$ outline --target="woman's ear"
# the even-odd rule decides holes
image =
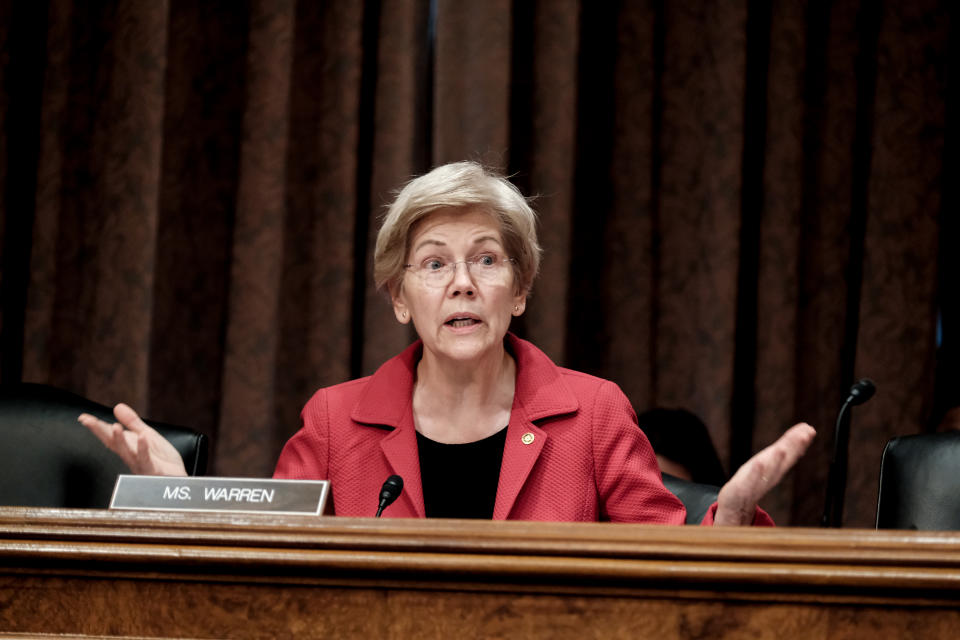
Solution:
[[[408,307],[404,299],[402,288],[402,286],[396,285],[390,288],[391,301],[396,318],[402,324],[406,324],[411,321],[411,318]]]
[[[514,299],[514,305],[512,309],[512,315],[519,317],[525,310],[526,305],[527,291],[523,291],[516,295]]]

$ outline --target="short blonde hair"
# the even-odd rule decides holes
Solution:
[[[433,212],[443,209],[479,209],[488,213],[497,220],[508,257],[512,258],[518,293],[530,291],[538,271],[542,251],[536,236],[536,214],[519,190],[503,176],[473,161],[463,161],[440,166],[406,184],[389,207],[377,237],[374,258],[374,277],[377,288],[394,292],[402,280],[409,247],[410,233],[415,224]]]

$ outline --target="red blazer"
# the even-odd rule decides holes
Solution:
[[[685,511],[681,502],[663,486],[653,451],[637,424],[634,411],[619,387],[612,382],[556,366],[544,353],[530,343],[508,334],[505,344],[516,360],[516,388],[505,444],[493,518],[562,521],[611,521],[684,524]],[[412,408],[415,368],[423,350],[419,341],[380,367],[372,376],[318,390],[301,412],[303,426],[286,444],[277,463],[274,478],[329,479],[335,514],[347,516],[375,516],[381,484],[394,473],[404,478],[404,489],[395,503],[384,510],[383,517],[425,517],[425,513]],[[703,522],[712,525],[713,508]]]

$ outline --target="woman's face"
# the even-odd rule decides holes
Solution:
[[[407,260],[409,265],[399,290],[392,295],[395,314],[400,322],[412,321],[426,349],[434,356],[461,361],[480,360],[484,355],[498,353],[513,315],[520,315],[525,307],[526,292],[518,292],[513,268],[507,258],[498,224],[491,215],[476,209],[444,209],[431,214],[416,224],[411,231]],[[452,273],[442,266],[455,263]],[[476,261],[478,266],[469,266],[463,261]],[[481,267],[495,262],[497,267]],[[441,272],[428,275],[430,271]]]

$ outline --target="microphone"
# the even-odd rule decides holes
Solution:
[[[873,381],[868,378],[863,378],[856,382],[850,389],[846,402],[851,406],[856,406],[864,403],[873,397],[876,391],[876,387]]]
[[[863,404],[872,398],[876,391],[876,387],[873,381],[867,378],[862,378],[852,386],[838,414],[835,430],[834,449],[829,471],[826,499],[821,525],[825,527],[841,527],[847,476],[848,449],[850,424],[849,417],[849,408]]]
[[[380,517],[383,510],[397,499],[401,493],[403,488],[403,480],[401,476],[397,475],[390,475],[382,486],[379,499],[379,506],[375,517]]]

